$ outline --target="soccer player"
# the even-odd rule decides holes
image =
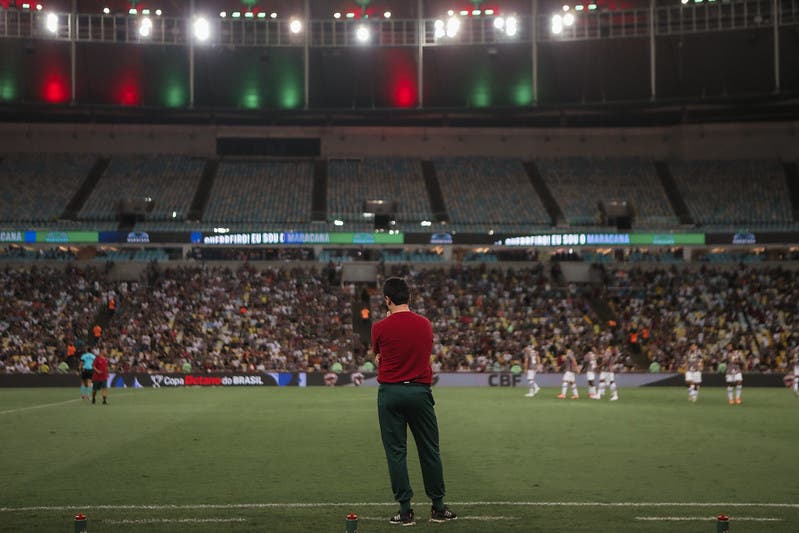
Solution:
[[[579,395],[576,383],[576,373],[579,373],[579,368],[574,353],[571,349],[568,349],[563,361],[563,371],[562,392],[557,397],[565,400],[568,387],[571,385],[572,389],[571,399],[579,399]]]
[[[727,363],[725,377],[727,385],[727,389],[728,401],[730,405],[742,403],[741,397],[742,389],[742,378],[743,356],[739,350],[734,350],[732,344],[727,345]],[[735,396],[733,399],[733,391]]]
[[[524,370],[530,387],[529,392],[524,396],[529,397],[533,397],[539,392],[540,388],[535,381],[536,372],[539,362],[539,356],[537,351],[533,345],[531,344],[524,349]]]
[[[379,386],[377,399],[380,431],[387,460],[392,489],[395,499],[400,505],[400,511],[389,519],[389,523],[404,526],[415,526],[415,516],[410,504],[413,493],[409,480],[407,464],[407,430],[410,426],[418,452],[425,492],[432,502],[430,522],[447,522],[458,518],[444,503],[445,487],[439,445],[439,433],[431,386],[433,374],[430,359],[433,347],[433,329],[428,319],[409,310],[410,289],[403,278],[391,277],[386,280],[383,287],[384,300],[389,312],[386,318],[372,325],[372,350],[378,355],[378,378]]]
[[[793,370],[794,376],[793,387],[793,391],[796,396],[799,396],[799,346],[793,348]]]
[[[589,398],[594,399],[599,399],[596,386],[596,373],[598,366],[597,356],[593,347],[585,354],[584,361],[585,367],[587,370],[587,379],[589,387]]]
[[[614,368],[618,360],[618,352],[613,348],[608,346],[599,362],[600,368],[600,377],[598,399],[601,399],[604,394],[607,383],[609,383],[611,395],[610,401],[617,401],[619,398],[617,388],[615,381],[615,375]]]
[[[92,398],[92,403],[96,404],[96,394],[98,390],[102,390],[102,404],[108,404],[107,400],[108,390],[107,386],[108,372],[108,360],[103,356],[102,352],[99,351],[93,362],[93,372],[92,379],[93,383]]]
[[[701,387],[702,379],[703,360],[702,355],[696,344],[692,344],[686,358],[686,371],[685,378],[689,393],[689,401],[696,402],[698,398],[699,388]]]
[[[92,386],[93,364],[96,355],[89,350],[81,355],[80,359],[81,381],[81,399],[88,399]]]

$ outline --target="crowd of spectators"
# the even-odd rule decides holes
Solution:
[[[684,370],[685,356],[691,344],[697,344],[704,354],[706,370],[715,371],[726,357],[729,345],[747,355],[747,371],[784,371],[788,369],[790,350],[799,343],[799,337],[793,332],[799,312],[799,283],[795,272],[779,268],[755,269],[742,266],[731,268],[703,267],[698,270],[672,268],[619,270],[607,273],[606,286],[608,300],[618,315],[621,328],[629,334],[633,349],[640,349],[663,370],[674,371]]]
[[[80,352],[94,347],[94,327],[101,321],[103,330],[96,347],[106,351],[116,372],[234,372],[363,370],[374,358],[354,324],[363,288],[341,283],[337,266],[302,268],[291,264],[259,270],[248,263],[231,268],[196,265],[173,268],[147,267],[139,280],[132,282],[111,281],[106,270],[68,266],[58,269],[33,265],[0,271],[0,373],[49,373],[74,369]],[[564,283],[553,264],[515,268],[462,263],[415,270],[411,265],[386,264],[383,275],[405,275],[414,289],[413,309],[431,319],[436,335],[432,361],[436,371],[511,371],[520,364],[524,347],[533,343],[542,355],[542,371],[558,372],[563,354],[571,348],[580,359],[588,351],[614,346],[622,353],[616,371],[643,370],[653,361],[663,371],[681,371],[687,347],[696,342],[705,355],[707,371],[717,370],[729,344],[747,354],[747,371],[787,371],[789,353],[799,342],[796,319],[799,312],[799,280],[794,271],[776,268],[685,266],[601,269],[603,283],[592,287]],[[371,318],[378,321],[383,312],[378,291],[372,291]],[[601,313],[604,302],[611,311],[613,321]]]

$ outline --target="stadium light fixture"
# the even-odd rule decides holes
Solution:
[[[575,6],[575,11],[576,11],[580,12],[584,10],[584,6],[581,4],[579,4]]]
[[[159,17],[162,15],[162,11],[161,9],[157,9],[155,12],[156,16],[160,16]]]
[[[207,19],[203,17],[199,17],[194,20],[193,25],[193,30],[195,39],[200,42],[206,42],[210,37],[211,32],[211,28],[209,23]]]
[[[495,11],[492,9],[486,9],[484,12],[484,14],[490,16],[494,15]]]
[[[290,21],[289,28],[292,34],[297,34],[301,32],[302,30],[302,22],[298,19],[295,18]]]
[[[471,14],[474,16],[477,16],[481,15],[482,11],[479,9],[474,9],[476,10],[472,10]]]
[[[105,15],[109,15],[110,13],[110,9],[107,7],[106,6],[103,10],[103,12]]]
[[[333,15],[334,19],[340,19],[341,17],[341,13],[339,12],[335,12]]]
[[[266,13],[264,12],[259,12],[257,15],[258,18],[261,19],[267,18],[266,17]]]
[[[225,18],[227,17],[227,13],[226,11],[222,11],[219,13],[219,17],[221,18]]]
[[[447,21],[446,28],[446,36],[450,38],[456,37],[459,31],[460,27],[460,20],[456,17],[452,17]]]
[[[138,10],[135,8],[130,8],[128,12],[130,16],[131,15],[136,15],[138,14]]]
[[[592,3],[588,4],[588,10],[591,11],[596,10],[597,8],[597,4],[595,3]]]
[[[152,22],[149,17],[145,17],[140,21],[139,28],[139,33],[140,37],[145,38],[149,38],[152,32]]]
[[[434,35],[435,39],[443,38],[446,33],[445,28],[445,24],[443,20],[437,19],[434,23]]]
[[[454,10],[448,10],[447,13],[448,16],[450,17],[454,16],[455,13]]]
[[[58,17],[55,13],[47,13],[45,21],[45,27],[47,31],[53,34],[57,34],[59,22]]]
[[[689,0],[681,0],[681,4],[684,5],[688,4],[689,2]]]
[[[43,5],[41,4],[36,4],[36,10],[38,11],[42,11],[43,9]]]
[[[494,19],[493,24],[494,28],[501,31],[504,31],[505,27],[505,19],[502,17],[498,17]]]
[[[392,14],[390,11],[386,11],[385,13],[384,11],[384,18],[388,19],[391,18]]]
[[[254,17],[254,13],[250,11],[248,11],[244,13],[245,18],[252,18]]]
[[[147,8],[143,9],[142,9],[141,13],[144,15],[150,15],[150,9],[145,9]]]
[[[238,11],[236,11],[232,13],[232,17],[235,18],[239,18],[241,17],[241,13]]]
[[[557,14],[552,17],[551,22],[551,32],[556,35],[562,34],[563,28],[563,20],[561,15]]]
[[[508,37],[515,37],[518,32],[518,19],[513,16],[506,18],[505,25],[505,32]]]
[[[359,25],[356,29],[355,36],[357,41],[361,43],[365,43],[370,40],[371,34],[369,28],[365,25]]]
[[[335,226],[340,227],[344,225],[344,221],[339,219],[337,219],[333,222]]]
[[[575,16],[571,13],[566,13],[562,18],[564,26],[569,27],[573,25],[575,21]]]
[[[428,220],[424,220],[420,222],[420,226],[424,227],[428,227],[432,226],[432,222]]]
[[[272,19],[276,19],[278,15],[276,12],[272,12],[271,14],[270,12],[270,18]]]
[[[355,13],[351,12],[347,12],[349,13],[346,13],[346,18],[349,19],[354,19],[355,17]]]
[[[30,7],[31,7],[29,3],[23,3],[22,5],[22,9],[27,10],[25,9],[30,9]]]

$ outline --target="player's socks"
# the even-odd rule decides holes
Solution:
[[[82,385],[80,386],[81,398],[82,400],[85,396],[85,387],[86,386]]]
[[[737,385],[736,388],[735,394],[737,403],[741,403],[742,387],[742,385]]]
[[[727,389],[727,394],[729,403],[733,404],[733,388],[732,386],[728,386]]]
[[[605,392],[606,385],[604,382],[600,382],[598,393],[598,397],[601,399]]]
[[[565,397],[568,388],[568,384],[564,382],[562,386],[561,396],[564,397]]]
[[[575,399],[579,398],[579,394],[576,382],[572,384],[572,394],[571,398],[574,399]]]
[[[596,387],[592,386],[590,387],[589,388],[589,396],[593,398],[594,396],[595,398],[597,394],[596,391]]]
[[[615,381],[610,384],[610,390],[613,398],[618,398],[617,387]]]

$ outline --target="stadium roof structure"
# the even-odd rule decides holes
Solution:
[[[533,0],[518,12],[489,7],[436,12],[420,0],[413,17],[354,10],[322,16],[305,0],[304,14],[287,16],[258,8],[209,12],[208,7],[186,9],[177,15],[141,7],[116,12],[108,9],[89,13],[51,10],[36,3],[15,3],[26,7],[0,8],[0,52],[16,59],[0,66],[0,116],[3,120],[262,123],[277,124],[519,125],[628,125],[669,124],[696,121],[797,119],[799,88],[799,45],[784,37],[799,27],[799,3],[770,0],[683,0],[622,3],[622,9],[592,2],[571,5]]]

